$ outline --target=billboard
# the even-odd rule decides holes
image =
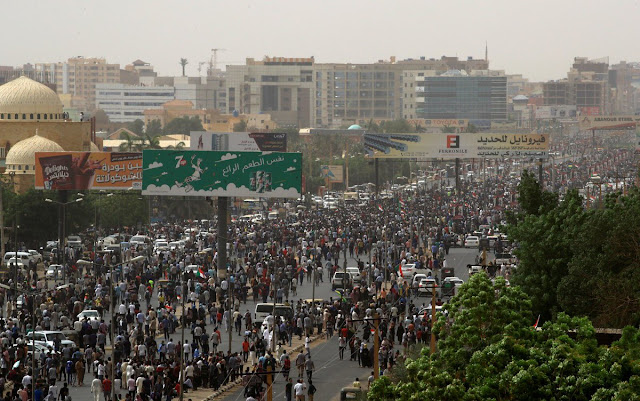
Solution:
[[[547,119],[570,118],[575,118],[577,114],[577,110],[576,106],[572,105],[552,105],[547,106],[540,106],[536,108],[535,113],[535,119]]]
[[[428,159],[483,158],[525,157],[544,158],[548,156],[549,140],[548,134],[493,134],[489,133],[469,134],[458,134],[437,133],[433,134],[365,134],[365,147],[374,158],[424,158]]]
[[[114,190],[121,189],[125,190],[131,188],[140,189],[142,181],[142,153],[106,152],[35,152],[35,188],[51,190],[78,190],[101,189]]]
[[[428,128],[430,127],[445,128],[443,127],[460,128],[467,128],[469,121],[466,119],[425,119],[424,124],[420,124]]]
[[[342,183],[344,179],[343,176],[343,165],[321,165],[321,177],[327,179],[332,183]]]
[[[175,150],[143,150],[143,170],[142,193],[146,195],[195,196],[279,197],[277,198],[299,198],[301,194],[301,175],[302,153],[218,151]]]
[[[580,130],[610,130],[631,129],[635,129],[636,125],[640,123],[640,116],[630,115],[594,116],[590,116],[580,116],[578,119]]]
[[[199,131],[190,132],[190,149],[195,150],[234,151],[259,151],[264,152],[268,151],[283,152],[287,152],[287,138],[286,133],[249,133],[245,132],[219,133]]]

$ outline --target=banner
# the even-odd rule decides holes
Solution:
[[[256,197],[299,198],[301,194],[301,175],[302,153],[217,151],[143,150],[143,171],[142,193],[146,195]]]
[[[365,148],[375,158],[409,158],[432,159],[450,159],[461,158],[465,159],[480,158],[527,157],[544,158],[548,157],[549,141],[549,134],[494,134],[488,133],[460,134],[433,133],[435,134],[364,134]]]
[[[100,152],[35,152],[35,188],[51,190],[78,190],[101,189],[115,190],[120,189],[125,190],[131,188],[140,189],[142,180],[142,153]]]
[[[245,132],[219,133],[199,131],[190,132],[190,148],[193,150],[235,151],[259,151],[264,152],[268,151],[279,152],[287,152],[287,138],[286,133],[249,133]]]
[[[578,118],[580,130],[608,130],[631,129],[635,129],[636,125],[640,123],[640,116],[630,115],[618,116],[582,116]]]
[[[321,165],[321,178],[328,178],[329,182],[334,183],[341,183],[344,181],[343,174],[343,165]]]

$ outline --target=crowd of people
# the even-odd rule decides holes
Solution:
[[[337,337],[336,359],[352,361],[368,371],[388,374],[412,346],[425,344],[430,337],[430,312],[412,298],[411,285],[402,274],[402,266],[410,262],[417,269],[428,269],[435,279],[446,265],[450,248],[463,244],[464,236],[478,230],[491,235],[505,219],[505,213],[517,206],[515,197],[517,181],[506,168],[480,182],[451,179],[420,188],[397,189],[390,197],[375,196],[364,206],[347,206],[328,211],[309,207],[267,224],[234,221],[229,227],[229,261],[226,266],[218,266],[216,230],[190,221],[179,224],[153,224],[140,232],[152,239],[186,239],[185,247],[156,252],[148,245],[131,246],[120,254],[92,251],[91,238],[87,242],[88,255],[67,250],[66,284],[51,282],[35,267],[27,275],[15,270],[0,298],[4,310],[0,322],[0,371],[0,400],[69,401],[69,388],[88,386],[96,400],[169,401],[182,393],[204,388],[215,390],[241,377],[247,399],[262,397],[269,380],[285,380],[287,399],[307,395],[311,400],[317,389],[313,382],[314,362],[309,344],[311,336]],[[549,185],[558,188],[585,184],[591,175],[573,172],[570,163],[629,167],[631,157],[625,152],[613,151],[601,152],[597,158],[564,159],[548,172],[559,177]],[[347,255],[357,261],[362,281],[340,289],[332,298],[313,303],[298,298],[297,291],[302,286],[319,285],[345,267]],[[249,300],[291,304],[293,314],[268,317],[266,326],[243,305]],[[42,348],[28,349],[33,337],[44,331],[71,333],[72,343],[57,335]],[[222,344],[230,332],[243,339],[241,347],[232,351]],[[305,344],[302,351],[295,356],[288,353],[296,337]],[[81,311],[97,309],[99,317],[81,317]],[[378,327],[379,350],[374,351],[375,322]],[[140,230],[120,230],[119,236],[131,236]],[[181,328],[188,334],[182,341]]]

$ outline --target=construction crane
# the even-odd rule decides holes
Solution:
[[[217,67],[217,55],[218,51],[225,51],[228,49],[218,48],[213,48],[212,50],[211,48],[212,54],[212,56],[210,60],[210,70],[209,75],[213,75],[213,71],[218,68]]]
[[[203,65],[208,63],[206,62],[199,62],[198,65],[198,71],[200,76],[201,74],[201,70]]]

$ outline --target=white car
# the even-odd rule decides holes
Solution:
[[[420,281],[418,288],[418,292],[417,296],[428,296],[432,293],[434,285],[436,288],[436,297],[437,295],[437,288],[438,286],[434,278],[425,278]]]
[[[37,264],[38,263],[42,263],[43,261],[43,257],[38,251],[30,249],[28,252],[32,261]]]
[[[402,277],[406,280],[411,280],[415,272],[415,264],[413,263],[405,263],[402,267]]]
[[[57,338],[61,340],[61,347],[64,348],[70,347],[75,348],[76,344],[72,341],[68,340],[62,332],[58,331],[35,331],[35,342],[37,344],[41,344],[48,347],[54,347],[54,340]],[[31,342],[34,336],[34,332],[31,332],[26,335],[27,341]]]
[[[479,237],[477,236],[469,236],[465,239],[465,243],[464,244],[465,248],[471,248],[469,247],[478,248],[479,246]]]
[[[78,314],[77,319],[77,320],[82,322],[85,318],[89,321],[98,321],[98,323],[101,319],[98,311],[96,310],[84,310]]]
[[[46,278],[49,279],[61,279],[63,276],[63,269],[62,265],[56,264],[50,264],[48,268],[46,274]]]
[[[347,267],[346,269],[347,273],[351,276],[352,282],[356,282],[359,283],[361,279],[361,275],[360,271],[358,267]]]

